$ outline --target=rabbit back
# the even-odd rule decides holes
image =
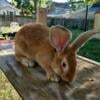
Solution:
[[[49,40],[49,28],[47,26],[40,24],[33,24],[29,23],[31,24],[24,25],[18,32],[15,37],[15,53],[18,53],[19,52],[24,55],[28,57],[29,58],[35,59],[36,55],[40,52],[46,53],[47,51],[47,53],[52,50],[55,49],[50,45]]]

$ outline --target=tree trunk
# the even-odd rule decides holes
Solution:
[[[36,23],[41,23],[45,25],[47,25],[47,8],[37,7],[36,19]]]

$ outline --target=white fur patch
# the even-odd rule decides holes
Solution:
[[[34,62],[26,58],[22,58],[24,59],[20,59],[22,60],[20,61],[23,65],[27,67],[31,67],[34,66]]]

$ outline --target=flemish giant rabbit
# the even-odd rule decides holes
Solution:
[[[71,44],[69,44],[69,42],[71,38],[71,31],[59,25],[53,26],[49,28],[45,25],[41,24],[26,24],[18,31],[15,37],[15,52],[16,60],[20,62],[25,66],[33,66],[34,62],[37,62],[43,69],[46,73],[47,74],[47,78],[53,81],[59,81],[60,78],[66,81],[72,81],[74,77],[76,69],[77,62],[76,61],[76,55],[77,51],[91,36],[97,34],[95,33],[100,33],[100,28],[98,29],[90,30],[86,32],[85,32],[81,35]]]

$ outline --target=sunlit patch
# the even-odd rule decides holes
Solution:
[[[0,56],[10,55],[14,54],[14,40],[0,40]]]
[[[0,56],[10,55],[15,54],[13,49],[8,49],[4,50],[0,50]]]

